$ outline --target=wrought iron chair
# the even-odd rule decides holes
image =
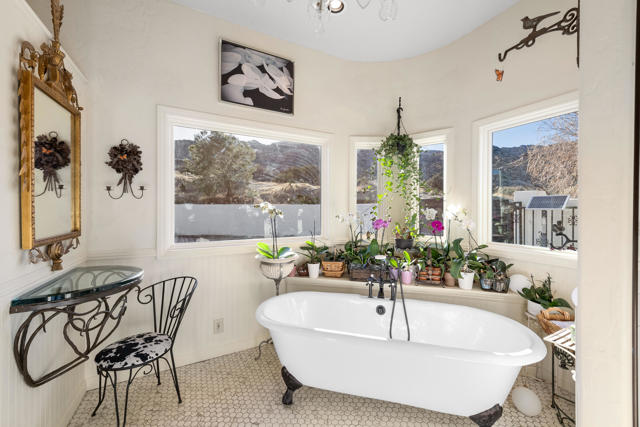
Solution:
[[[117,426],[120,425],[117,390],[118,373],[122,371],[129,371],[126,386],[123,420],[123,427],[126,423],[129,389],[131,384],[141,370],[144,376],[154,371],[160,386],[160,359],[167,363],[178,397],[178,403],[182,403],[173,353],[173,348],[178,330],[197,284],[197,280],[193,277],[183,276],[158,282],[143,288],[138,287],[137,299],[140,304],[151,304],[153,309],[154,330],[125,338],[109,345],[96,354],[95,359],[99,381],[99,401],[91,416],[94,416],[105,398],[108,382],[113,386]],[[166,357],[168,352],[170,361]]]

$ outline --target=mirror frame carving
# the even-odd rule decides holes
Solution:
[[[18,91],[19,102],[20,154],[21,228],[22,249],[29,250],[29,259],[32,263],[52,261],[52,270],[62,270],[62,256],[78,246],[81,233],[81,109],[72,82],[72,75],[64,66],[65,55],[61,49],[59,34],[64,12],[64,6],[60,5],[60,0],[51,0],[51,7],[54,38],[48,43],[43,43],[38,52],[28,40],[22,42],[19,58],[20,62],[18,73],[19,84]],[[34,121],[36,112],[34,110],[34,93],[36,87],[71,113],[72,140],[70,142],[72,152],[71,167],[71,189],[72,193],[71,220],[71,231],[65,234],[37,239],[35,233],[35,211],[34,188],[35,184]]]

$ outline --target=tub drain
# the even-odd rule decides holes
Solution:
[[[376,310],[377,314],[381,315],[385,314],[386,310],[384,306],[380,305],[379,304],[376,308]]]

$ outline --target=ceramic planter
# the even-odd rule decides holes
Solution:
[[[542,306],[538,303],[528,300],[527,303],[527,310],[531,315],[536,316],[543,310]]]
[[[454,287],[455,285],[455,278],[448,272],[447,271],[444,275],[444,281],[446,286],[450,287]]]
[[[509,287],[510,279],[505,277],[506,278],[498,278],[494,280],[493,286],[493,290],[497,292],[505,293],[508,292]]]
[[[399,270],[396,268],[391,267],[389,271],[392,279],[397,281],[398,279]]]
[[[461,272],[462,277],[458,279],[458,285],[461,289],[470,290],[473,288],[473,284],[475,275],[475,273],[471,272]]]
[[[402,284],[407,284],[407,285],[412,283],[413,275],[414,274],[410,271],[401,271],[400,275]]]
[[[258,254],[256,257],[260,262],[260,268],[264,276],[270,279],[275,280],[288,276],[294,268],[297,255],[280,259],[270,259]]]
[[[482,277],[480,280],[481,289],[486,290],[492,290],[493,288],[494,279],[490,278]]]
[[[311,264],[313,263],[308,263],[309,278],[314,279],[318,278],[319,277],[320,265],[319,263]]]
[[[397,249],[411,249],[413,246],[413,239],[400,239],[396,238],[395,241],[395,245]]]

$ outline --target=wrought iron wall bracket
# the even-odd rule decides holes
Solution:
[[[500,62],[504,61],[511,50],[518,50],[530,47],[534,45],[538,37],[554,32],[560,31],[562,35],[570,35],[577,34],[577,53],[576,60],[579,67],[579,27],[580,1],[578,1],[578,6],[570,9],[565,12],[562,18],[550,25],[538,29],[538,25],[544,20],[552,16],[560,14],[560,11],[550,13],[531,18],[527,16],[521,19],[524,30],[530,30],[529,34],[514,45],[510,47],[503,52],[498,54],[498,58]]]
[[[14,338],[14,355],[18,368],[26,383],[32,387],[38,387],[62,375],[88,360],[90,353],[103,343],[118,327],[127,307],[127,295],[138,284],[134,284],[123,291],[121,287],[115,291],[123,293],[117,296],[114,303],[110,304],[108,294],[97,298],[90,296],[71,305],[57,307],[51,306],[32,311],[19,328]],[[64,340],[74,353],[74,358],[50,370],[38,378],[34,378],[29,371],[28,358],[30,349],[40,332],[46,332],[46,326],[61,315],[67,319],[62,329],[62,333]]]

